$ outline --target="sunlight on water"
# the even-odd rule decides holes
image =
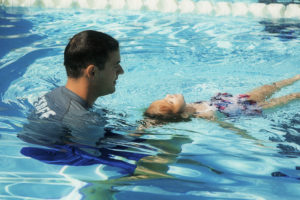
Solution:
[[[142,133],[135,131],[139,120],[143,119],[143,112],[150,102],[163,97],[169,93],[183,93],[187,102],[206,100],[218,92],[244,93],[258,86],[299,74],[300,34],[299,21],[290,19],[271,20],[239,17],[245,11],[230,7],[236,14],[222,17],[190,14],[126,11],[57,10],[1,8],[0,55],[0,157],[0,184],[4,187],[0,191],[0,199],[95,199],[100,196],[106,199],[112,199],[113,194],[118,200],[127,199],[219,199],[298,199],[300,195],[298,188],[300,175],[299,100],[284,107],[270,110],[259,116],[222,119],[246,131],[239,133],[223,128],[216,123],[200,119],[177,123],[171,123],[158,127],[153,127]],[[120,40],[122,65],[126,74],[119,77],[115,94],[97,99],[95,109],[97,113],[102,107],[111,111],[104,113],[110,118],[108,126],[121,135],[136,133],[142,141],[113,140],[106,143],[128,145],[132,152],[145,153],[149,156],[139,161],[136,176],[126,176],[120,168],[98,164],[87,166],[72,166],[52,165],[28,158],[20,154],[21,147],[29,146],[15,136],[27,121],[26,117],[32,107],[32,103],[41,95],[58,86],[65,84],[66,76],[63,64],[63,52],[69,38],[76,33],[86,29],[102,30]],[[300,81],[281,90],[275,97],[299,91]],[[181,12],[189,12],[191,1],[172,2],[183,7]],[[239,8],[246,8],[241,3]]]

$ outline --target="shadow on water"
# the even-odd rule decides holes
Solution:
[[[1,46],[0,51],[0,59],[12,50],[22,47],[29,46],[36,41],[37,41],[43,38],[42,37],[38,35],[31,34],[30,31],[31,30],[33,26],[31,22],[27,20],[23,19],[21,14],[10,14],[5,11],[6,10],[0,9],[0,42]]]
[[[0,58],[2,58],[6,55],[12,51],[22,47],[28,47],[35,42],[44,38],[38,35],[35,35],[29,32],[33,26],[31,22],[23,19],[21,14],[14,14],[8,13],[4,10],[0,8]],[[36,49],[28,53],[11,63],[4,63],[4,61],[0,61],[0,96],[4,96],[3,95],[11,83],[16,79],[23,76],[28,66],[34,62],[35,60],[44,56],[51,50],[49,49]]]
[[[295,144],[300,146],[300,130],[299,126],[300,122],[300,114],[296,114],[290,119],[286,120],[286,121],[276,125],[277,126],[273,125],[273,128],[285,133],[285,135],[281,136],[284,138],[283,139],[272,137],[271,136],[270,140],[276,142],[281,142],[290,143],[291,145],[283,144],[278,144],[277,148],[281,149],[279,153],[288,157],[292,157],[292,158],[300,156],[300,151],[294,147],[292,145]]]
[[[183,144],[188,144],[193,141],[187,136],[173,135],[169,140],[150,139],[144,140],[143,144],[151,147],[160,152],[155,155],[145,157],[138,161],[136,170],[131,174],[119,178],[115,178],[102,181],[87,181],[88,185],[80,190],[85,199],[94,200],[101,198],[107,200],[115,200],[119,192],[123,192],[117,188],[128,187],[148,187],[152,184],[161,189],[178,194],[186,195],[186,193],[192,190],[196,190],[198,191],[202,189],[206,192],[208,188],[210,191],[227,192],[224,190],[216,187],[210,188],[204,182],[200,181],[185,180],[180,178],[175,177],[168,173],[169,165],[174,164],[192,165],[195,167],[203,167],[218,175],[222,175],[222,172],[214,169],[202,163],[190,159],[186,159],[180,156]],[[151,193],[151,191],[126,191],[126,198],[130,199],[130,195],[135,195],[131,198],[137,199],[138,196],[145,199],[145,193]],[[151,135],[151,132],[147,132],[143,133],[135,133],[135,135],[141,134],[140,137],[144,134]],[[191,196],[191,199],[196,198]],[[151,190],[151,187],[147,189]]]
[[[85,166],[99,164],[110,166],[120,174],[117,178],[108,176],[108,180],[101,181],[81,180],[89,184],[80,190],[85,199],[103,199],[108,200],[113,199],[119,192],[116,188],[126,186],[135,186],[139,183],[144,184],[152,180],[157,180],[166,182],[177,181],[181,184],[186,184],[190,183],[190,187],[194,187],[202,182],[179,179],[168,173],[170,165],[174,164],[187,165],[204,168],[214,174],[219,175],[223,173],[198,161],[181,157],[182,146],[193,142],[188,136],[180,135],[172,135],[168,134],[168,139],[161,139],[149,131],[136,131],[136,125],[132,125],[128,124],[119,117],[113,118],[112,114],[109,114],[110,120],[114,120],[118,121],[119,127],[109,127],[102,129],[100,125],[105,113],[104,109],[101,117],[98,113],[90,112],[86,122],[81,115],[72,115],[71,124],[62,124],[58,121],[45,119],[36,119],[34,115],[28,117],[29,123],[24,125],[23,129],[18,135],[18,137],[29,144],[21,150],[21,154],[48,164],[75,166]],[[145,134],[148,137],[157,139],[144,139]]]
[[[281,19],[277,20],[262,21],[259,23],[265,26],[264,31],[271,34],[269,37],[277,37],[282,41],[288,41],[294,39],[298,39],[300,36],[300,25],[299,20],[285,19]],[[268,39],[268,37],[264,37],[264,39]]]
[[[264,31],[271,34],[270,37],[277,37],[281,40],[284,41],[288,41],[292,39],[296,39],[299,38],[300,34],[300,25],[299,20],[291,19],[287,19],[281,18],[283,19],[279,19],[265,20],[260,22],[260,24],[264,25]],[[268,4],[273,3],[277,3],[285,5],[292,4],[300,4],[300,0],[260,0],[257,2]],[[269,37],[264,37],[264,39],[268,39]]]
[[[273,125],[273,129],[277,130],[281,132],[286,133],[281,137],[283,138],[275,137],[274,136],[269,138],[272,142],[274,142],[278,143],[277,147],[279,150],[279,154],[286,157],[291,159],[296,158],[296,159],[300,157],[300,150],[295,147],[296,146],[300,146],[300,130],[299,126],[300,122],[300,114],[298,113],[292,117],[288,119],[287,119],[283,122]],[[284,173],[285,169],[280,169],[283,171],[277,171],[270,174],[274,177],[280,177],[295,178],[300,180],[299,173],[291,171],[288,172],[290,173]],[[300,166],[294,166],[296,171],[300,170]]]
[[[12,82],[20,77],[22,77],[26,71],[28,66],[35,62],[36,59],[41,58],[48,54],[50,51],[54,51],[51,49],[38,49],[28,53],[20,58],[14,62],[7,65],[3,68],[0,69],[0,83],[1,87],[0,91],[0,95],[3,95],[6,91]]]
[[[272,3],[278,3],[286,5],[291,4],[300,4],[300,0],[258,0],[259,3],[271,4]]]

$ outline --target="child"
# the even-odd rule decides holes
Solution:
[[[182,94],[175,94],[171,95],[169,94],[163,99],[155,101],[151,104],[145,112],[145,116],[156,119],[165,120],[173,120],[171,119],[182,120],[192,117],[204,118],[210,120],[216,120],[216,111],[221,112],[227,116],[250,115],[256,115],[261,113],[263,109],[267,109],[284,104],[296,99],[300,99],[300,93],[294,93],[284,96],[267,100],[272,94],[283,87],[291,84],[300,79],[300,74],[291,78],[276,82],[269,85],[264,85],[247,93],[234,96],[228,93],[219,93],[208,101],[200,101],[192,103],[186,103]]]

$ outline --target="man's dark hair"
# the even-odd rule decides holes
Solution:
[[[101,70],[104,69],[104,65],[108,59],[109,53],[110,53],[119,49],[119,44],[117,40],[106,34],[101,32],[91,30],[87,30],[79,33],[73,36],[70,40],[64,51],[64,64],[66,68],[68,78],[69,77],[76,78],[80,77],[82,70],[86,68],[87,66],[92,64],[96,66]]]

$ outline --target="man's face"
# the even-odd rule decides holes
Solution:
[[[104,69],[100,70],[96,67],[95,74],[95,78],[93,82],[93,89],[95,92],[96,96],[102,96],[113,93],[115,90],[116,80],[118,79],[118,75],[123,74],[124,72],[120,64],[120,54],[119,50],[117,50],[110,53],[109,52],[109,57],[105,64]]]

